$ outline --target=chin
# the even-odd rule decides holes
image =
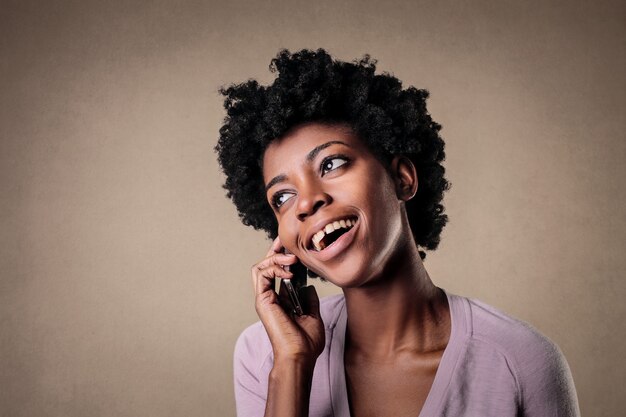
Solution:
[[[347,262],[341,264],[335,269],[331,271],[325,271],[320,275],[323,277],[329,282],[341,288],[350,288],[362,286],[364,284],[369,280],[369,275],[367,268],[368,263],[362,262],[356,262],[352,261],[349,266]]]

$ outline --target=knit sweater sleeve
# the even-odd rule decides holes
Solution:
[[[264,415],[267,396],[267,374],[266,370],[271,351],[271,344],[268,349],[269,342],[260,321],[243,331],[236,342],[233,359],[234,388],[237,417],[260,417]]]
[[[519,375],[522,402],[523,416],[528,417],[580,417],[577,395],[569,366],[563,354],[557,345],[545,336],[541,335],[533,343],[529,343],[519,349],[516,361]]]

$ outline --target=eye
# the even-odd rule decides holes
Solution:
[[[322,161],[321,168],[322,176],[329,172],[334,170],[348,163],[348,158],[341,156],[331,156]]]
[[[284,203],[295,195],[294,193],[290,192],[279,192],[275,194],[274,194],[272,198],[272,205],[277,209],[281,207]]]

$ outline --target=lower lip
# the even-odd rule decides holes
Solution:
[[[340,253],[350,245],[354,239],[357,230],[360,224],[360,221],[357,221],[355,225],[347,232],[342,235],[335,241],[330,245],[321,251],[311,250],[313,256],[321,261],[327,261]]]

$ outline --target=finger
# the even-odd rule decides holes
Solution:
[[[271,341],[284,339],[285,334],[295,334],[298,330],[289,315],[280,304],[276,293],[271,290],[256,296],[255,305],[255,309]]]
[[[281,252],[282,244],[279,236],[277,236],[272,243],[271,247],[266,256],[267,257],[271,256],[273,254]]]
[[[291,313],[293,310],[293,308],[289,294],[285,284],[284,280],[281,280],[280,286],[278,294],[278,300],[280,304],[286,312]]]
[[[273,291],[275,287],[275,278],[292,278],[293,274],[290,272],[283,269],[277,265],[272,265],[268,267],[258,271],[257,278],[255,284],[256,294],[258,295],[266,291],[271,290]]]
[[[291,256],[280,253],[275,253],[275,254],[267,258],[256,264],[251,267],[251,277],[255,294],[257,293],[257,283],[259,272],[260,271],[272,265],[278,265],[282,267],[284,265],[289,265],[297,261],[296,260],[292,260]],[[269,259],[273,257],[277,257],[273,259]]]
[[[277,253],[273,255],[266,258],[257,264],[256,266],[259,270],[274,265],[284,266],[293,264],[297,262],[297,259],[295,255],[288,255],[280,253]]]

